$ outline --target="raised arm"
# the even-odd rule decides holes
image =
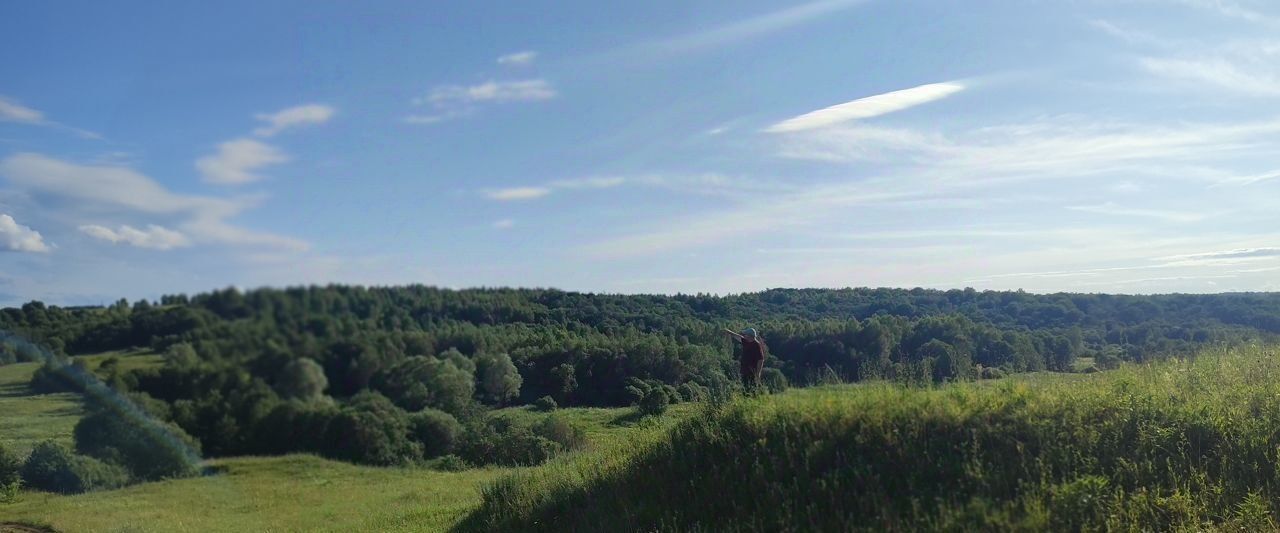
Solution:
[[[739,340],[743,340],[744,336],[740,334],[729,329],[725,328],[723,331]]]

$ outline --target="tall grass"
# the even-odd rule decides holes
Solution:
[[[657,530],[706,531],[989,530],[1143,530],[1276,529],[1275,513],[1280,510],[1280,353],[1268,347],[1247,347],[1228,352],[1205,352],[1193,361],[1172,361],[1089,376],[1004,380],[994,384],[966,384],[919,390],[886,384],[801,390],[778,396],[741,399],[719,408],[709,408],[668,431],[654,430],[617,449],[586,455],[498,480],[484,490],[484,503],[456,530],[608,531]]]

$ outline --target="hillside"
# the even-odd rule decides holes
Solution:
[[[1274,529],[1280,491],[1277,454],[1280,420],[1280,358],[1274,349],[1252,348],[1228,354],[1206,353],[1193,362],[1176,361],[1089,376],[1040,376],[919,391],[886,385],[823,387],[737,401],[688,421],[625,458],[585,458],[572,469],[520,472],[489,487],[483,504],[458,530],[601,531],[639,530],[708,531],[983,530],[1125,530]]]

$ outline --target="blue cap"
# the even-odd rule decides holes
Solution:
[[[755,328],[746,328],[740,332],[740,334],[747,337],[756,338],[757,334]]]

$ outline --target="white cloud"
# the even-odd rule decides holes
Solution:
[[[5,250],[23,252],[45,253],[50,251],[50,247],[45,243],[40,233],[26,226],[18,224],[14,218],[6,214],[0,214],[0,245],[3,245]]]
[[[438,106],[447,106],[455,104],[525,102],[540,101],[554,98],[558,94],[548,81],[541,79],[513,81],[489,81],[482,84],[470,86],[449,85],[436,87],[424,98],[415,99],[414,103],[418,105],[429,102]]]
[[[513,228],[515,224],[514,220],[510,219],[501,219],[493,222],[492,227],[500,230]]]
[[[425,96],[412,98],[411,105],[418,107],[429,105],[436,111],[431,113],[413,113],[402,118],[403,122],[411,124],[433,124],[473,114],[478,108],[488,105],[522,102],[536,102],[549,100],[557,97],[557,90],[543,78],[513,81],[490,81],[473,86],[451,85],[437,86]]]
[[[626,180],[622,177],[590,177],[586,178],[557,180],[550,183],[550,187],[566,189],[595,189],[616,187],[622,185]]]
[[[0,121],[4,121],[31,124],[43,124],[45,120],[43,115],[40,111],[26,107],[13,100],[0,95]]]
[[[189,239],[181,233],[164,227],[152,224],[143,229],[138,229],[128,225],[121,225],[116,231],[100,225],[84,225],[79,227],[80,231],[94,238],[114,243],[122,243],[131,245],[136,247],[160,250],[168,250],[180,247],[185,247],[191,244]]]
[[[1112,202],[1108,202],[1103,204],[1093,205],[1071,206],[1065,207],[1070,210],[1113,216],[1146,217],[1175,222],[1196,222],[1208,218],[1208,214],[1197,212],[1134,208],[1123,207]]]
[[[104,213],[166,215],[180,220],[180,229],[194,241],[232,245],[263,246],[298,251],[310,247],[306,242],[287,237],[252,231],[232,225],[226,220],[256,205],[258,199],[236,199],[178,194],[171,192],[152,179],[128,167],[112,165],[83,165],[71,163],[32,153],[19,153],[0,161],[0,175],[21,190],[66,200],[73,208],[98,215]]]
[[[1280,257],[1280,248],[1272,247],[1260,247],[1256,248],[1247,248],[1190,254],[1178,255],[1161,258],[1162,259],[1172,261],[1195,261],[1248,258]]]
[[[273,136],[287,129],[307,125],[320,124],[328,121],[335,115],[335,109],[329,106],[320,104],[307,104],[286,109],[270,114],[256,114],[255,118],[268,124],[254,130],[253,133],[258,136],[267,137]]]
[[[491,199],[501,201],[506,201],[527,200],[540,198],[549,194],[551,190],[545,187],[513,187],[485,191],[486,196]]]
[[[1228,0],[1176,0],[1177,2],[1188,6],[1212,11],[1227,18],[1234,18],[1250,22],[1272,25],[1280,24],[1280,18],[1247,8],[1235,2]]]
[[[557,190],[605,189],[620,186],[626,182],[626,178],[620,177],[588,177],[584,178],[556,180],[540,186],[515,187],[496,189],[489,189],[482,192],[489,198],[497,201],[526,200],[544,197]]]
[[[1274,63],[1256,64],[1246,58],[1218,57],[1201,57],[1197,58],[1142,58],[1139,63],[1148,71],[1159,76],[1210,85],[1220,90],[1266,96],[1280,96],[1280,71]],[[1280,53],[1270,61],[1280,61]]]
[[[203,157],[196,161],[196,168],[203,174],[204,180],[211,183],[232,185],[248,183],[262,179],[262,177],[251,172],[259,168],[288,161],[289,157],[274,147],[249,138],[241,138],[225,142],[219,145],[217,154]]]
[[[863,98],[832,106],[795,117],[775,124],[764,130],[772,133],[792,132],[820,128],[847,121],[874,117],[913,107],[944,98],[963,90],[964,86],[956,82],[948,82],[924,85]]]
[[[497,59],[497,63],[501,65],[516,66],[526,66],[532,64],[539,54],[535,51],[527,50],[503,55]]]
[[[865,3],[867,0],[819,0],[714,27],[693,33],[646,43],[636,47],[639,51],[664,55],[684,54],[728,45],[778,32],[805,23],[823,18],[843,10]]]
[[[11,122],[50,127],[70,132],[87,139],[102,139],[102,136],[94,132],[69,126],[49,120],[38,110],[24,106],[13,99],[0,95],[0,122]]]

